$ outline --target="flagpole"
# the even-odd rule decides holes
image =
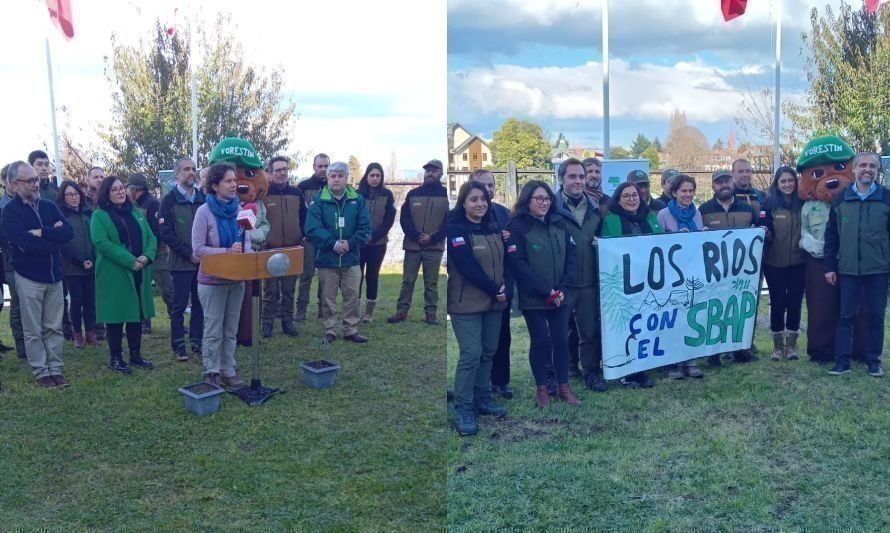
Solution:
[[[45,40],[46,58],[48,78],[48,85],[51,109],[51,118],[53,141],[55,149],[54,163],[56,170],[56,185],[60,184],[62,180],[62,171],[60,149],[60,144],[57,129],[56,110],[54,94],[54,89],[50,45],[48,36]]]
[[[609,53],[608,22],[609,18],[608,9],[609,0],[602,0],[602,54],[603,76],[603,107],[604,151],[604,158],[608,159],[610,155],[610,145],[609,134],[610,128],[609,119]]]
[[[782,13],[782,0],[776,0],[776,22],[775,57],[775,98],[774,135],[773,158],[773,170],[775,171],[781,164],[780,146],[781,112],[780,79],[781,73],[781,35]]]
[[[199,165],[197,156],[198,150],[197,118],[197,90],[196,75],[194,61],[194,49],[196,40],[194,33],[197,24],[191,26],[189,34],[190,34],[189,62],[190,74],[191,110],[192,142],[192,158],[196,165]]]

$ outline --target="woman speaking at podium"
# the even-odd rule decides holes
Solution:
[[[236,373],[235,362],[236,336],[245,286],[243,281],[236,282],[211,276],[204,273],[202,264],[198,273],[198,293],[204,312],[204,327],[202,353],[206,383],[238,389],[244,383]],[[196,211],[192,229],[192,249],[197,257],[223,253],[238,253],[250,251],[250,239],[239,239],[237,216],[240,208],[236,193],[236,183],[235,168],[226,162],[211,165],[204,187],[207,202]]]

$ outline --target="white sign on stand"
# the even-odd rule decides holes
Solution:
[[[602,189],[605,194],[612,196],[615,190],[621,183],[625,182],[628,174],[633,171],[637,170],[641,170],[649,174],[650,163],[648,159],[604,159],[602,162]]]

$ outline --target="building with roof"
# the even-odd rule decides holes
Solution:
[[[448,170],[471,171],[488,166],[492,163],[492,154],[488,142],[483,138],[470,132],[457,122],[448,124]]]

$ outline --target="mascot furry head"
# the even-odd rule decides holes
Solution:
[[[263,164],[255,149],[247,140],[231,137],[222,140],[212,150],[209,159],[210,164],[225,162],[233,164],[236,168],[236,178],[238,198],[242,205],[262,200],[268,191],[268,182],[263,169]]]
[[[826,202],[831,202],[835,196],[853,183],[852,163],[855,153],[847,143],[837,136],[823,136],[811,140],[807,143],[797,161],[797,168],[800,174],[798,188],[798,195],[803,201],[814,200]]]

